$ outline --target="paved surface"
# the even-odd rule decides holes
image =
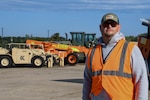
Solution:
[[[84,65],[76,65],[78,66],[73,66],[71,67],[67,66],[63,67],[43,68],[38,68],[22,67],[8,68],[4,68],[0,69],[0,100],[81,100],[83,73]]]
[[[82,86],[83,76],[84,64],[78,64],[78,65],[70,67],[69,66],[61,67],[45,68],[47,67],[40,68],[20,67],[20,66],[13,68],[1,68],[0,71],[0,100],[81,100],[82,92]]]

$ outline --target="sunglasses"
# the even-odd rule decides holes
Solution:
[[[112,27],[115,27],[119,24],[113,21],[107,21],[103,23],[102,26],[105,27],[109,27],[110,24]]]

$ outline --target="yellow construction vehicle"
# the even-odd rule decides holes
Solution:
[[[25,42],[28,44],[43,44],[44,46],[45,53],[46,52],[50,52],[48,53],[53,54],[54,57],[56,56],[54,55],[57,55],[59,61],[59,59],[64,59],[65,64],[75,65],[77,63],[82,60],[84,61],[88,52],[89,48],[89,47],[93,46],[96,42],[96,36],[95,38],[96,34],[95,33],[91,33],[89,34],[88,32],[88,34],[84,32],[70,32],[72,38],[71,41],[67,41],[67,44],[63,44],[65,43],[61,41],[54,42],[50,41],[46,42],[45,41],[29,40],[29,39]],[[54,63],[56,61],[57,63],[57,58],[55,58],[54,59]]]

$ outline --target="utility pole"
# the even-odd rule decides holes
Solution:
[[[49,29],[48,32],[48,41],[50,37],[49,36]]]
[[[1,28],[2,32],[1,41],[2,39],[2,45],[3,43],[3,29],[5,28]]]

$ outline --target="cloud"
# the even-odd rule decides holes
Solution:
[[[94,9],[116,9],[120,10],[121,9],[126,9],[124,10],[129,9],[150,9],[150,8],[149,4],[150,6],[150,1],[146,0],[140,1],[142,0],[119,0],[121,1],[117,0],[82,0],[80,1],[84,3],[89,7],[90,7]]]
[[[14,10],[34,11],[41,11],[58,10],[107,10],[111,9],[118,10],[145,10],[150,9],[150,1],[146,0],[140,1],[142,0],[119,0],[121,1],[115,0],[35,0],[37,1],[33,0],[1,0],[0,3],[0,10]]]

